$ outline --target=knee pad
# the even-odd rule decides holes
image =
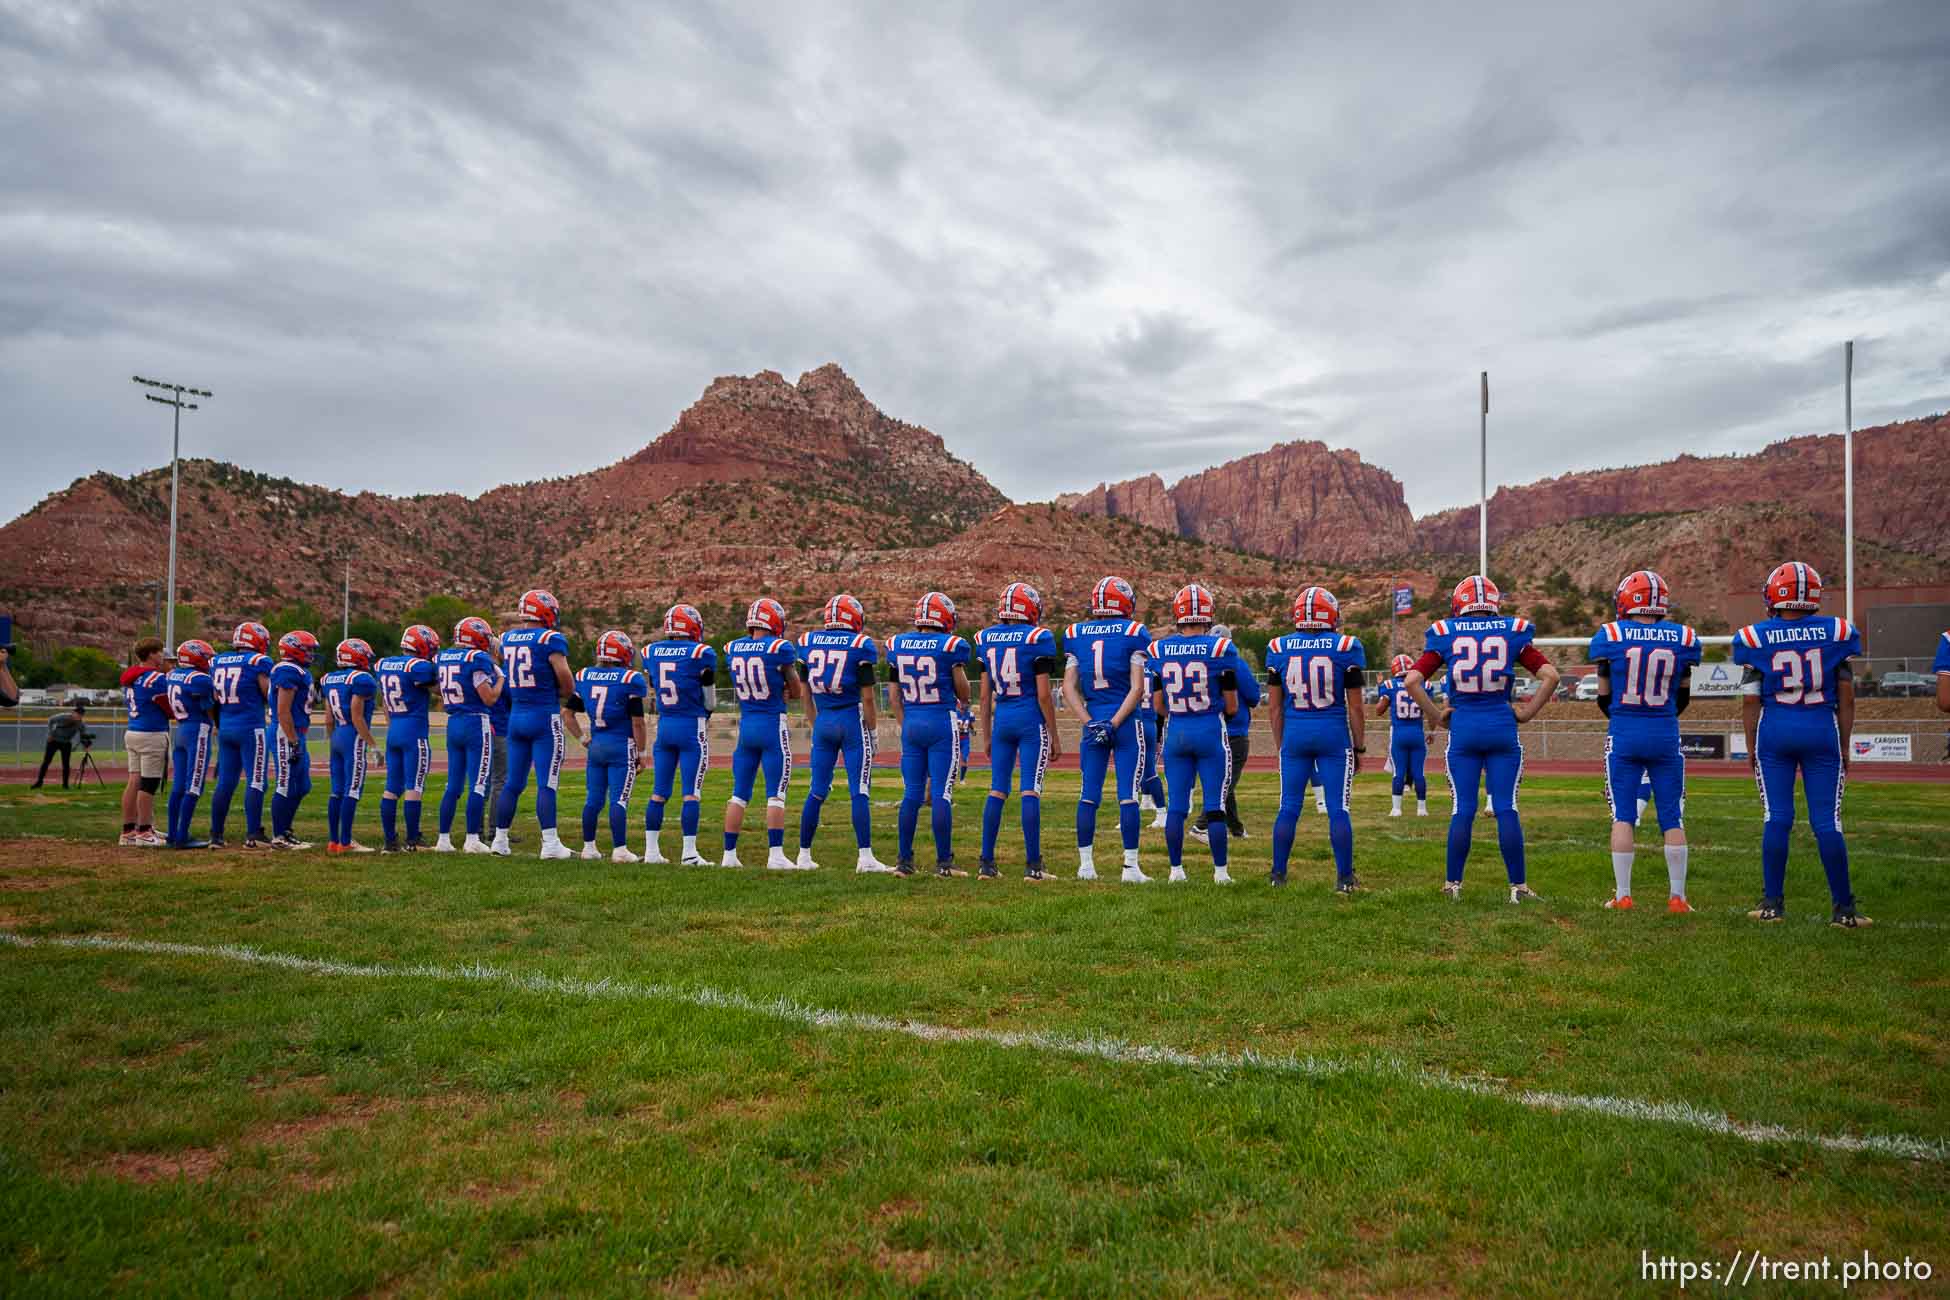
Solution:
[[[728,804],[741,808],[747,807],[748,801],[733,794],[728,800]]]
[[[161,777],[140,777],[139,782],[140,788],[143,792],[152,796],[159,791],[162,781]]]
[[[773,797],[767,799],[767,808],[785,809],[786,805],[786,800],[782,797]]]
[[[1226,815],[1222,809],[1202,811],[1201,824],[1208,828],[1214,825],[1226,823]]]

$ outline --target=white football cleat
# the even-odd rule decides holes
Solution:
[[[1542,898],[1525,883],[1511,886],[1509,900],[1513,904],[1520,904],[1526,902],[1543,902]]]
[[[1170,868],[1168,883],[1186,883],[1187,877],[1182,865],[1175,865]]]
[[[375,850],[353,839],[344,846],[344,851],[355,854],[372,854]]]
[[[819,869],[819,864],[812,858],[810,849],[801,848],[792,869],[806,871]]]
[[[1080,881],[1093,881],[1098,878],[1093,865],[1086,863],[1080,865],[1075,878]]]
[[[457,852],[456,847],[452,842],[449,834],[440,834],[432,850],[441,853],[448,853]]]
[[[1318,813],[1323,814],[1327,813],[1327,805],[1323,794],[1316,796],[1315,806]]]
[[[1462,896],[1462,881],[1445,881],[1441,887],[1443,893],[1452,900],[1459,901]]]
[[[1186,835],[1190,838],[1202,843],[1209,843],[1209,833],[1204,825],[1187,824]]]
[[[497,834],[490,848],[491,853],[498,856],[511,856],[512,852],[510,842],[505,834]]]
[[[879,861],[871,849],[861,849],[859,855],[856,866],[856,874],[892,874],[896,869]]]
[[[726,868],[742,868],[742,862],[738,857],[735,851],[728,851],[723,854],[719,866]]]
[[[1392,808],[1388,815],[1391,818],[1399,818],[1403,816],[1402,809],[1398,806]]]
[[[769,851],[766,866],[770,870],[777,870],[788,871],[796,869],[794,862],[780,847]]]
[[[478,837],[470,835],[466,837],[460,851],[467,854],[486,854],[492,852],[489,844]]]
[[[579,857],[586,861],[599,861],[601,857],[600,850],[593,841],[584,844]]]
[[[709,866],[713,865],[700,854],[696,852],[680,857],[680,865],[689,866]]]
[[[1138,884],[1151,883],[1152,878],[1145,874],[1139,867],[1132,866],[1123,868],[1121,879],[1122,883],[1134,883]]]
[[[625,864],[632,864],[640,862],[640,858],[626,847],[619,846],[613,850],[610,859],[612,863]]]
[[[566,845],[557,840],[541,846],[538,857],[542,860],[566,860],[574,857],[574,852]]]
[[[1228,885],[1234,882],[1225,866],[1217,866],[1214,870],[1213,883],[1220,885]]]
[[[658,842],[653,839],[647,842],[645,851],[642,860],[645,864],[656,865],[667,865],[668,861],[662,854]]]
[[[1416,816],[1425,818],[1429,816],[1429,811],[1426,802],[1418,802]]]
[[[1167,813],[1163,808],[1157,810],[1155,819],[1150,824],[1150,829],[1162,830],[1166,828],[1168,820]]]

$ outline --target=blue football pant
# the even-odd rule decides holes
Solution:
[[[401,716],[389,718],[385,741],[386,776],[381,806],[382,826],[386,841],[390,843],[397,839],[396,815],[399,802],[405,797],[408,840],[419,841],[422,800],[431,760],[431,749],[425,723]]]
[[[1498,828],[1498,840],[1510,885],[1526,883],[1524,838],[1517,808],[1524,755],[1513,713],[1504,712],[1481,720],[1459,710],[1453,715],[1445,760],[1454,808],[1448,830],[1446,880],[1460,883],[1469,856],[1476,812],[1479,783],[1485,784]]]
[[[1354,770],[1354,756],[1345,722],[1335,728],[1300,726],[1288,720],[1279,757],[1281,796],[1273,834],[1272,880],[1286,880],[1291,851],[1310,785],[1317,787],[1325,797],[1330,841],[1338,877],[1344,880],[1353,874],[1353,833],[1349,808]]]
[[[584,845],[595,842],[600,815],[607,806],[613,848],[627,848],[629,832],[629,805],[636,775],[638,753],[633,736],[617,737],[604,736],[594,741],[588,750],[587,791],[582,813],[582,832]]]
[[[1764,816],[1762,848],[1763,893],[1766,898],[1783,898],[1791,832],[1795,816],[1795,780],[1798,771],[1805,790],[1809,821],[1836,908],[1854,906],[1848,852],[1841,824],[1841,806],[1846,783],[1837,715],[1827,711],[1798,715],[1777,713],[1771,717],[1763,710],[1756,736],[1756,772]]]
[[[732,800],[742,806],[748,805],[756,790],[757,777],[763,773],[765,798],[767,804],[783,807],[792,770],[793,756],[789,724],[787,715],[749,712],[741,716],[737,741],[732,757]]]
[[[212,804],[212,837],[222,840],[233,795],[241,779],[246,779],[244,806],[248,837],[265,839],[262,814],[271,763],[271,750],[265,729],[259,725],[246,729],[219,729],[217,738],[218,754],[217,782]]]
[[[1393,770],[1391,789],[1394,796],[1401,796],[1411,783],[1418,801],[1426,801],[1427,793],[1426,771],[1427,741],[1423,731],[1397,727],[1391,731],[1390,753]]]
[[[274,728],[269,734],[273,737],[275,782],[271,798],[272,810],[271,832],[274,838],[291,835],[298,808],[312,788],[308,749],[304,732],[295,745]]]
[[[1648,784],[1662,833],[1683,827],[1685,768],[1676,733],[1642,736],[1607,734],[1605,754],[1607,799],[1614,821],[1636,826],[1639,820],[1639,800],[1646,796]]]
[[[708,718],[659,717],[652,747],[653,775],[652,796],[646,806],[645,828],[648,836],[653,840],[662,829],[666,804],[680,778],[683,799],[680,815],[681,833],[686,837],[696,837],[699,825],[701,788],[709,761]]]
[[[1181,866],[1186,822],[1189,815],[1192,785],[1195,779],[1202,790],[1203,818],[1216,868],[1227,866],[1228,834],[1223,811],[1225,789],[1230,779],[1231,751],[1222,721],[1216,717],[1178,720],[1167,731],[1163,759],[1167,797],[1167,820],[1165,835],[1169,861],[1173,867]]]
[[[331,736],[328,749],[329,762],[328,833],[330,843],[350,844],[359,800],[362,796],[368,760],[366,742],[352,726],[338,728]]]
[[[991,791],[983,807],[981,861],[993,863],[1004,807],[1020,766],[1021,820],[1025,846],[1025,866],[1038,868],[1042,861],[1040,800],[1051,748],[1040,708],[1033,712],[1013,710],[993,716],[990,747],[991,769]]]
[[[185,723],[178,725],[172,752],[172,778],[167,808],[167,839],[172,843],[188,842],[197,802],[202,794],[211,751],[212,730],[209,726]]]
[[[908,711],[902,726],[901,766],[903,793],[898,815],[898,852],[900,860],[911,860],[921,804],[925,801],[931,804],[931,823],[938,865],[953,861],[952,836],[953,811],[952,793],[958,772],[959,727],[951,713]]]
[[[537,778],[536,817],[542,831],[554,831],[557,821],[557,798],[563,749],[563,726],[558,712],[516,711],[510,718],[506,777],[496,809],[496,829],[504,831],[511,828],[517,806],[526,787],[531,767]]]
[[[1140,824],[1138,799],[1142,792],[1143,774],[1150,759],[1144,724],[1135,713],[1113,733],[1113,743],[1107,746],[1080,744],[1081,789],[1076,818],[1076,833],[1079,849],[1093,846],[1106,777],[1114,767],[1116,776],[1115,796],[1118,800],[1120,833],[1123,849],[1134,851],[1139,847]]]
[[[802,809],[799,837],[800,849],[810,849],[817,832],[824,801],[830,793],[836,768],[843,760],[850,787],[852,824],[858,849],[870,849],[872,842],[870,788],[876,736],[864,726],[858,709],[829,709],[819,712],[811,737],[809,792]]]
[[[466,795],[465,827],[467,836],[479,837],[482,833],[493,763],[493,735],[491,721],[486,714],[456,714],[449,717],[446,735],[448,766],[438,817],[439,835],[450,836],[463,789]]]

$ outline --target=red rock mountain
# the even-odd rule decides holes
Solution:
[[[1708,457],[1683,456],[1660,464],[1565,475],[1495,492],[1488,503],[1492,547],[1534,529],[1584,518],[1702,510],[1764,502],[1791,508],[1832,528],[1843,524],[1841,435],[1788,438],[1751,455]],[[1856,534],[1889,547],[1950,559],[1950,461],[1941,452],[1950,417],[1935,416],[1856,431]],[[1415,549],[1432,555],[1473,553],[1477,544],[1478,510],[1471,505],[1426,517],[1415,525]]]
[[[1277,557],[1340,564],[1359,563],[1406,554],[1414,549],[1414,522],[1397,479],[1348,450],[1334,450],[1317,441],[1293,441],[1193,475],[1168,488],[1156,474],[1057,498],[1056,504],[1088,514],[1122,517],[1216,544]]]

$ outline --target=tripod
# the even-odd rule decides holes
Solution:
[[[88,774],[92,772],[99,786],[105,784],[98,766],[92,758],[92,747],[84,744],[75,779],[75,785],[79,786],[84,782]]]

